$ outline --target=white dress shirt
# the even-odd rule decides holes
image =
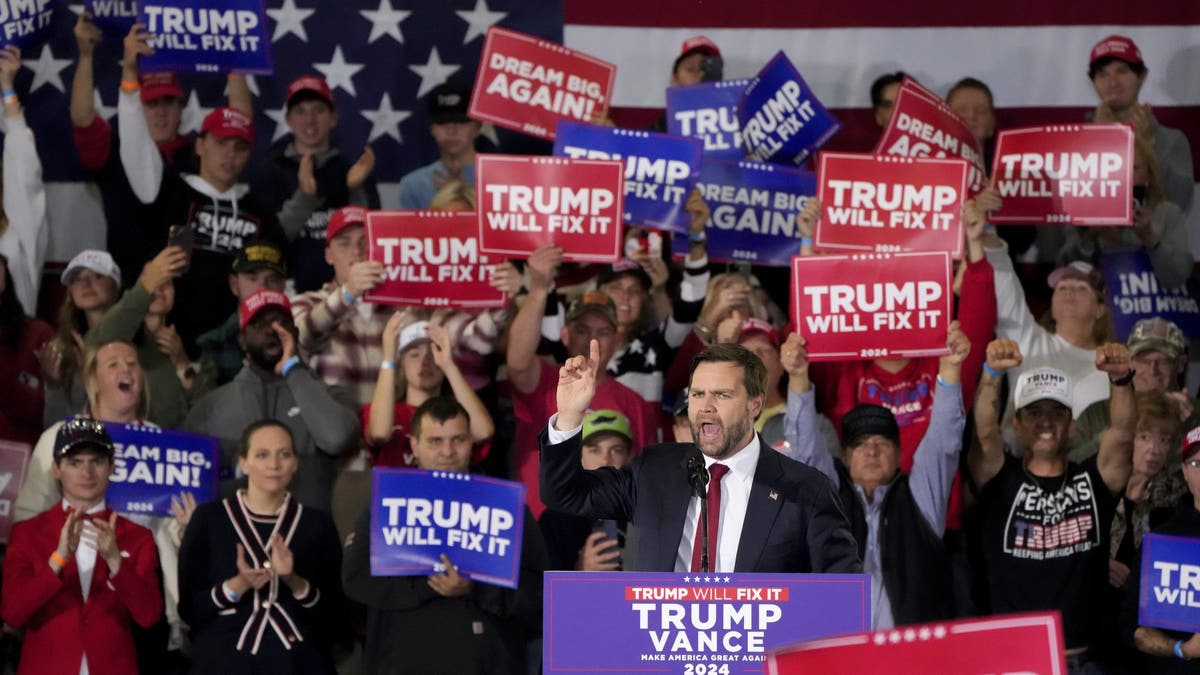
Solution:
[[[97,558],[97,550],[93,547],[85,544],[82,536],[75,553],[83,602],[87,602],[89,595]],[[98,531],[90,519],[83,520],[83,528],[93,540]],[[106,504],[103,500],[85,512],[87,514],[95,514],[106,510]],[[80,665],[80,675],[90,675],[85,652]],[[71,506],[64,498],[60,505],[65,513]]]
[[[754,434],[749,444],[732,456],[720,462],[730,468],[721,481],[722,493],[718,532],[709,532],[710,538],[716,537],[716,560],[711,562],[712,572],[734,572],[738,550],[755,471],[761,450],[758,434]],[[699,533],[700,497],[691,496],[676,557],[675,572],[690,572],[695,540]],[[550,419],[548,427],[548,441],[552,444],[559,444],[582,432],[582,425],[571,430],[561,431],[555,428],[556,412]],[[712,458],[704,456],[706,469],[718,462]]]

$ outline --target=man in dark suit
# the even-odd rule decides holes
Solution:
[[[779,573],[797,572],[856,573],[862,571],[856,543],[831,482],[818,472],[765,446],[754,431],[753,421],[762,410],[766,373],[759,357],[737,344],[711,346],[692,360],[688,412],[694,443],[651,445],[627,468],[584,470],[580,462],[582,421],[593,396],[601,362],[598,344],[593,339],[589,355],[570,358],[560,370],[557,397],[558,410],[541,436],[541,496],[548,507],[588,518],[615,519],[633,522],[638,542],[629,569],[641,571],[701,571]],[[703,473],[709,476],[707,495],[709,541],[707,570],[702,570],[701,500],[690,482],[689,458],[703,458]]]

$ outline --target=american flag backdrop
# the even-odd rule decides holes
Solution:
[[[1200,151],[1200,2],[1172,0],[1013,1],[1002,3],[966,3],[956,0],[866,0],[850,3],[789,2],[782,0],[270,0],[267,4],[276,75],[254,77],[258,153],[287,132],[282,120],[282,94],[292,78],[305,73],[322,73],[334,89],[339,109],[336,144],[354,157],[369,143],[377,154],[376,174],[385,208],[396,203],[396,184],[405,172],[434,160],[437,152],[426,128],[427,93],[447,77],[473,79],[486,28],[497,25],[553,40],[617,64],[613,118],[621,126],[643,127],[660,114],[671,66],[684,39],[702,33],[713,39],[725,53],[725,77],[751,77],[777,50],[784,49],[821,100],[837,114],[845,126],[832,145],[850,148],[873,133],[869,110],[868,85],[878,74],[903,69],[940,94],[961,76],[972,75],[990,84],[996,96],[999,128],[1078,120],[1096,104],[1086,73],[1088,53],[1095,41],[1114,32],[1129,35],[1139,44],[1150,71],[1141,99],[1152,104],[1160,122],[1187,132],[1194,151]],[[71,138],[67,106],[76,52],[72,29],[79,6],[58,8],[54,36],[45,47],[28,50],[17,86],[36,134],[49,191],[51,229],[50,260],[65,260],[83,247],[103,246],[103,215],[84,183]],[[119,81],[120,36],[110,35],[98,49],[96,81],[100,114],[114,115]],[[206,111],[223,102],[224,78],[188,75],[184,129],[195,130]],[[550,145],[500,130],[504,151],[547,152]],[[1192,209],[1192,226],[1200,234],[1199,209]]]

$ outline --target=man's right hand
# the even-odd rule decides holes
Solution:
[[[798,230],[801,237],[813,238],[815,231],[815,226],[821,214],[821,201],[816,197],[809,197],[803,210],[798,214],[797,218]]]
[[[75,509],[69,509],[65,523],[60,532],[60,538],[56,552],[61,559],[69,562],[74,556],[78,547],[82,531],[83,520]]]
[[[297,177],[299,190],[308,197],[316,197],[318,188],[314,170],[314,160],[312,154],[305,153],[301,158],[298,167]]]
[[[558,414],[555,426],[559,431],[567,431],[581,426],[585,413],[595,394],[597,374],[600,367],[599,342],[595,339],[591,339],[589,347],[589,356],[576,356],[568,359],[560,369],[556,395]]]
[[[531,253],[527,261],[527,268],[530,285],[530,289],[547,290],[552,286],[559,267],[563,261],[563,249],[551,243],[541,245]]]
[[[354,263],[351,267],[348,279],[345,284],[345,289],[351,296],[358,298],[376,286],[383,280],[384,268],[382,263],[368,260]]]
[[[74,28],[74,32],[80,56],[91,56],[94,52],[96,46],[102,38],[102,32],[92,21],[92,16],[90,12],[84,11],[79,15]]]
[[[143,55],[148,56],[154,54],[154,49],[149,45],[153,37],[148,31],[145,23],[135,23],[123,40],[124,52],[122,63],[124,71],[123,78],[133,73],[135,80],[138,69],[138,57]]]
[[[998,338],[988,343],[986,354],[986,365],[995,372],[1001,373],[1010,368],[1018,366],[1022,363],[1023,357],[1016,342],[1006,338]]]
[[[619,567],[618,560],[620,556],[620,551],[618,542],[610,538],[606,538],[605,533],[601,531],[597,531],[590,534],[580,552],[576,564],[576,569],[582,571],[616,571]]]

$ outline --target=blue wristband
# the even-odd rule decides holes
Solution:
[[[17,95],[14,89],[5,89],[0,93],[0,97],[7,99],[8,97],[16,98]]]
[[[298,356],[293,356],[288,359],[284,364],[281,370],[281,375],[286,377],[289,371],[293,368],[299,364],[300,360]]]
[[[805,245],[812,246],[814,245],[814,241],[812,237],[807,237],[801,236],[800,241],[801,245]]]
[[[983,365],[983,371],[995,378],[1000,378],[1004,375],[1000,372],[998,372],[988,366],[985,361]]]
[[[392,361],[386,360],[381,362],[380,366],[380,370],[395,370],[395,363]]]
[[[1184,643],[1183,640],[1177,640],[1174,645],[1173,650],[1176,657],[1181,660],[1191,660],[1183,654],[1182,648]]]
[[[342,292],[342,297],[345,303],[349,304],[353,304],[355,300],[355,297],[346,291],[344,289]]]
[[[938,385],[945,387],[953,387],[960,386],[960,384],[952,384],[945,381],[940,375],[936,375],[936,381]]]

